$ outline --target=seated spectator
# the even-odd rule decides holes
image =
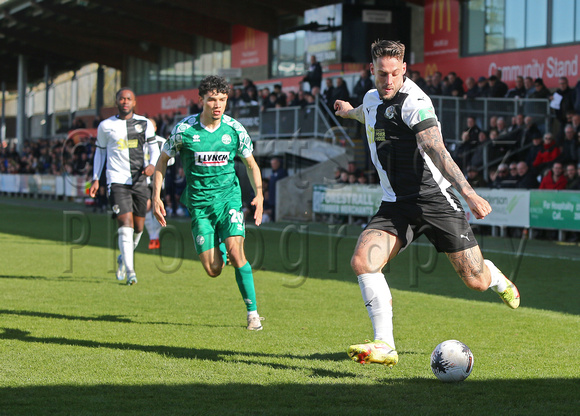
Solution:
[[[534,121],[533,117],[527,115],[524,119],[524,124],[523,133],[520,142],[520,147],[524,147],[532,143],[534,137],[538,137],[541,138],[542,134],[537,125]]]
[[[287,106],[291,107],[292,106],[300,106],[300,102],[298,96],[294,91],[290,91],[288,94],[288,101]]]
[[[471,165],[477,169],[481,169],[483,166],[485,161],[484,158],[484,154],[487,148],[489,150],[488,146],[490,145],[489,135],[484,131],[480,131],[478,137],[478,143],[474,150],[470,161]],[[491,156],[488,152],[488,158]]]
[[[473,166],[468,166],[467,171],[467,180],[470,185],[474,188],[476,188],[487,187],[488,185],[483,176],[479,171],[478,169]]]
[[[352,173],[355,174],[356,177],[358,177],[362,175],[362,173],[361,169],[358,168],[355,161],[349,161],[347,167],[347,169],[348,173]]]
[[[533,78],[530,76],[528,76],[524,78],[524,87],[526,90],[526,98],[531,98],[531,96],[535,91],[535,87]]]
[[[276,101],[277,107],[286,107],[287,103],[287,96],[282,90],[282,86],[279,84],[275,84],[274,87],[273,93],[276,95],[277,99]]]
[[[529,150],[525,160],[528,167],[533,167],[533,163],[536,159],[537,156],[539,152],[543,150],[543,144],[542,137],[540,136],[536,136],[532,138],[532,145]]]
[[[442,95],[442,76],[441,72],[437,71],[432,74],[432,75],[430,79],[430,83],[428,83],[427,88],[428,92],[426,93],[431,96],[435,96]]]
[[[535,91],[528,97],[531,98],[535,98],[537,99],[542,98],[549,99],[549,98],[551,94],[550,92],[545,85],[542,78],[536,78],[534,81],[534,87]]]
[[[337,183],[347,184],[349,182],[348,180],[348,176],[349,174],[346,169],[342,168],[341,170],[340,177]]]
[[[455,72],[450,72],[447,76],[447,83],[443,89],[442,94],[446,96],[462,97],[464,95],[463,80],[457,76]]]
[[[509,170],[508,168],[510,179],[515,180],[519,179],[518,178],[517,166],[517,162],[514,161],[514,162],[509,163]]]
[[[502,188],[514,188],[516,184],[516,181],[510,177],[508,165],[502,162],[497,169],[497,173],[490,187],[499,189]]]
[[[505,120],[503,117],[498,117],[497,120],[496,125],[498,133],[498,135],[501,135],[507,133],[508,131]]]
[[[571,188],[569,189],[576,190],[580,190],[580,164],[578,164],[577,167],[577,180],[573,183]]]
[[[452,152],[452,156],[457,165],[465,172],[467,166],[471,164],[471,159],[476,146],[470,139],[469,132],[464,130],[461,137],[462,141],[458,146],[454,148]]]
[[[561,153],[561,149],[557,146],[552,134],[553,133],[545,133],[543,139],[543,147],[537,155],[533,163],[533,167],[539,170],[543,170],[551,165]]]
[[[517,162],[517,177],[516,188],[525,189],[537,189],[539,185],[536,177],[533,172],[529,170],[528,164],[524,161]]]
[[[500,80],[496,75],[489,76],[490,93],[489,97],[496,98],[502,98],[506,96],[508,89],[507,85]]]
[[[569,163],[568,165],[567,163],[565,170],[565,174],[567,181],[566,189],[570,189],[573,190],[577,189],[580,184],[580,178],[578,175],[577,169],[577,165],[573,163]]]
[[[563,169],[562,164],[558,162],[554,162],[551,169],[547,171],[542,180],[540,184],[539,189],[546,189],[561,190],[566,189],[567,182],[567,178],[563,173]]]
[[[487,78],[480,76],[478,80],[477,84],[479,91],[479,97],[489,97],[490,95],[490,87]]]
[[[474,78],[472,77],[468,77],[465,82],[467,89],[464,94],[463,97],[465,99],[473,99],[479,97],[479,89],[477,84]]]

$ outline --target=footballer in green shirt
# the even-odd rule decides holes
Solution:
[[[199,84],[199,97],[202,113],[184,118],[175,126],[163,148],[154,174],[152,202],[154,214],[162,226],[166,225],[166,212],[160,196],[161,185],[165,175],[168,160],[179,152],[186,179],[186,187],[180,200],[188,208],[191,218],[191,228],[196,250],[207,274],[211,277],[219,276],[225,264],[225,251],[235,270],[236,280],[247,310],[247,330],[262,330],[261,318],[257,312],[256,297],[251,266],[245,256],[244,248],[245,228],[240,185],[234,169],[234,157],[239,156],[245,165],[255,196],[251,203],[255,208],[254,220],[256,225],[261,225],[263,208],[263,197],[261,172],[252,154],[253,146],[247,131],[238,121],[224,114],[230,87],[224,77],[208,76]]]

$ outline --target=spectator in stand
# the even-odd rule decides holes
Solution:
[[[269,100],[270,92],[269,88],[265,87],[260,90],[259,99],[258,101],[261,107],[266,106]]]
[[[524,161],[517,162],[517,177],[516,188],[525,189],[537,189],[539,185],[536,176],[533,172],[529,170],[528,164]]]
[[[535,91],[528,97],[538,99],[542,98],[549,99],[550,95],[551,95],[549,90],[546,87],[544,83],[542,78],[536,78],[534,81],[534,87]]]
[[[462,97],[464,94],[463,82],[461,78],[457,76],[455,72],[450,72],[447,76],[448,83],[441,93],[446,96]]]
[[[481,76],[480,76],[477,83],[479,91],[479,97],[489,97],[491,92],[490,87],[488,81],[485,77]]]
[[[510,179],[515,180],[519,179],[518,178],[517,167],[517,162],[513,161],[515,162],[510,162],[509,167],[509,171]]]
[[[474,150],[475,150],[478,142],[472,142],[468,131],[464,131],[461,137],[462,141],[454,150],[452,154],[453,159],[463,172],[465,172],[468,165],[470,165]]]
[[[287,98],[286,94],[282,91],[282,87],[281,84],[275,84],[273,88],[273,93],[276,95],[277,99],[276,101],[277,107],[286,107],[287,105]]]
[[[521,76],[517,76],[516,79],[514,88],[508,90],[506,97],[511,98],[526,98],[527,91],[525,86],[524,85],[524,78]]]
[[[567,178],[563,173],[563,169],[562,164],[558,162],[554,162],[551,169],[547,171],[542,180],[540,184],[539,189],[545,189],[562,190],[566,189],[567,182]]]
[[[233,89],[233,95],[232,97],[228,99],[228,104],[229,103],[232,109],[238,108],[243,99],[242,97],[243,95],[243,90],[240,88],[237,88]]]
[[[482,168],[484,164],[484,153],[490,142],[487,132],[483,131],[479,131],[478,139],[478,143],[473,152],[470,163],[477,170]],[[488,153],[488,157],[490,156]]]
[[[249,95],[249,90],[254,90],[256,93],[257,89],[253,81],[248,78],[244,78],[242,82],[243,86],[242,86],[244,94],[244,101],[247,101],[247,99]]]
[[[578,135],[571,124],[567,124],[564,129],[564,139],[560,145],[562,151],[557,160],[565,165],[571,163],[576,164],[578,161]]]
[[[467,171],[467,180],[470,185],[474,188],[484,188],[488,186],[487,182],[485,180],[477,168],[473,166],[468,166]]]
[[[362,175],[362,172],[360,168],[358,168],[355,161],[349,161],[347,165],[347,171],[350,175],[351,173],[358,177]]]
[[[543,137],[543,147],[537,155],[533,163],[533,167],[540,171],[550,167],[560,154],[561,150],[557,145],[553,137],[552,133],[546,133]]]
[[[532,137],[532,145],[529,150],[526,159],[526,163],[528,167],[532,167],[535,174],[536,170],[537,169],[533,168],[533,163],[536,159],[537,155],[543,150],[543,142],[542,137],[543,136],[539,135],[538,136]]]
[[[524,78],[524,87],[526,90],[526,98],[531,98],[531,95],[536,91],[533,78],[529,76],[528,76]]]
[[[347,170],[343,168],[341,168],[340,176],[338,181],[337,182],[337,183],[346,184],[348,183],[348,176],[349,174]]]
[[[474,78],[472,77],[468,77],[465,82],[467,89],[464,94],[463,97],[465,99],[473,99],[479,97],[479,89],[477,84]]]
[[[441,72],[437,71],[432,74],[431,79],[431,85],[428,85],[427,90],[428,88],[428,95],[433,96],[443,95],[442,94],[442,76]]]
[[[322,98],[324,102],[329,109],[332,109],[334,104],[333,98],[334,94],[334,89],[335,89],[334,85],[333,80],[332,78],[326,78],[325,81],[325,88],[322,94]]]
[[[534,121],[533,117],[527,115],[524,119],[524,125],[523,134],[520,143],[520,147],[524,147],[532,143],[533,138],[542,136],[541,132]]]
[[[495,178],[491,184],[491,188],[498,188],[496,189],[505,188],[514,188],[516,185],[516,180],[512,179],[509,173],[508,165],[504,163],[500,163],[497,170],[497,174]]]
[[[287,106],[300,106],[300,101],[299,103],[298,95],[293,91],[289,91],[288,96],[288,101]]]
[[[560,77],[558,81],[559,87],[550,98],[551,102],[551,106],[555,111],[555,115],[560,124],[562,131],[567,122],[567,113],[574,110],[575,96],[575,90],[571,89],[569,86],[567,77]]]
[[[272,92],[273,93],[269,93],[268,97],[263,102],[261,107],[261,111],[267,111],[265,110],[276,108],[278,98],[276,94]]]
[[[489,97],[496,98],[504,98],[507,93],[508,89],[507,85],[500,80],[496,75],[489,76],[490,93]]]
[[[373,82],[370,78],[370,72],[367,68],[360,71],[360,76],[358,80],[353,89],[352,104],[354,107],[358,107],[362,103],[364,95],[371,89],[374,88]],[[333,104],[332,102],[329,108],[332,108]]]
[[[500,158],[505,159],[506,155],[512,150],[513,146],[513,142],[507,141],[502,140],[502,135],[501,137],[495,129],[489,132],[490,144],[488,150],[489,163]]]
[[[303,79],[303,82],[307,82],[312,90],[313,87],[321,87],[322,80],[323,74],[322,68],[320,64],[317,60],[315,55],[311,55],[310,60],[311,63],[306,74]]]
[[[579,79],[574,89],[575,92],[574,109],[577,114],[580,114],[580,79]]]
[[[358,177],[353,173],[348,173],[348,184],[357,184],[358,182]]]
[[[270,162],[272,170],[269,179],[269,205],[272,209],[271,220],[274,221],[276,220],[275,216],[276,208],[277,182],[282,179],[288,176],[287,170],[283,168],[281,160],[279,157],[273,157]]]
[[[491,133],[492,130],[498,131],[497,124],[498,117],[496,116],[491,116],[489,120],[489,125],[488,129]]]
[[[496,125],[498,134],[500,136],[504,134],[508,133],[508,132],[505,120],[503,117],[499,117],[498,116]]]
[[[571,117],[571,123],[576,132],[576,133],[580,133],[580,114],[578,113],[573,113]]]
[[[474,116],[468,116],[466,120],[466,127],[465,132],[468,132],[469,136],[469,140],[473,145],[477,145],[477,144],[479,140],[479,134],[481,131],[481,129],[477,124]]]
[[[332,101],[334,103],[336,100],[349,101],[350,97],[350,94],[347,86],[343,78],[339,76],[336,80],[336,86],[334,90],[334,93]]]
[[[570,164],[567,164],[565,170],[565,174],[567,181],[566,189],[574,190],[578,189],[578,186],[580,186],[580,177],[578,174],[577,169],[577,165],[572,163],[568,163]]]
[[[423,77],[421,77],[420,71],[415,71],[414,69],[411,73],[410,77],[423,91],[427,92],[426,87],[427,87],[427,83]]]
[[[257,88],[253,88],[249,87],[245,92],[240,103],[237,105],[242,106],[258,106],[259,104],[259,99],[257,95]]]

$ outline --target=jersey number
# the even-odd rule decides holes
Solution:
[[[229,213],[231,217],[230,220],[231,223],[236,223],[243,224],[244,220],[243,213],[238,211],[234,209],[230,209]]]

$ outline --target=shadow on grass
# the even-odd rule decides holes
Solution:
[[[381,385],[369,385],[334,383],[322,384],[236,384],[208,385],[193,381],[189,384],[169,385],[154,384],[150,385],[36,386],[0,389],[0,415],[108,415],[169,415],[237,415],[347,415],[351,416],[404,415],[500,415],[551,416],[576,414],[580,404],[578,392],[579,379],[556,379],[468,381],[452,385],[443,384],[434,379],[399,379],[386,376]]]
[[[328,279],[357,283],[349,263],[361,227],[320,224],[267,224],[259,228],[249,226],[246,241],[247,256],[255,270],[262,272],[272,271],[301,276],[285,285],[290,288],[303,286],[309,278]],[[510,277],[516,281],[522,297],[522,306],[580,315],[580,305],[575,294],[580,291],[580,281],[576,277],[580,271],[580,252],[577,246],[563,246],[547,241],[529,241],[522,247],[519,240],[501,239],[476,235],[485,256],[490,259]],[[43,209],[26,206],[13,207],[19,201],[12,201],[7,204],[0,203],[0,232],[59,241],[72,258],[86,245],[116,249],[115,222],[107,215],[90,213],[76,205],[70,205],[70,211],[63,210],[64,203],[53,203],[54,209]],[[384,269],[391,288],[480,301],[498,302],[497,295],[490,293],[481,294],[466,289],[444,254],[434,254],[430,245],[426,244],[414,251],[410,248],[401,253]],[[171,259],[195,258],[189,220],[170,220],[171,228],[161,250],[149,251],[142,241],[138,252],[157,256],[158,270],[165,270]],[[525,249],[521,256],[516,254],[520,248]],[[41,275],[21,278],[42,278]],[[10,276],[0,276],[4,278],[19,278]],[[177,270],[169,270],[162,273],[170,273]],[[50,201],[42,201],[50,206]],[[177,268],[182,264],[176,261]]]

